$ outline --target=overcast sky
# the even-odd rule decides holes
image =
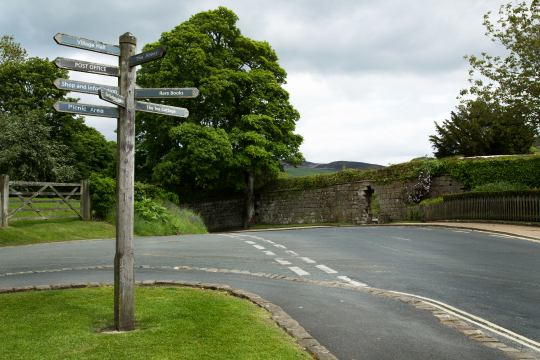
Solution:
[[[123,33],[130,32],[138,38],[138,50],[147,43],[158,41],[162,32],[171,30],[197,13],[223,6],[235,12],[240,19],[237,25],[245,36],[257,40],[267,40],[276,51],[281,65],[288,73],[286,88],[290,94],[290,102],[302,114],[295,131],[305,137],[301,150],[308,161],[322,163],[341,160],[366,162],[383,165],[408,161],[415,157],[433,154],[428,135],[435,134],[434,120],[441,124],[460,101],[455,99],[461,88],[467,88],[469,66],[463,55],[503,54],[503,48],[484,36],[483,15],[491,10],[496,15],[503,0],[387,0],[383,1],[363,0],[306,1],[288,0],[256,1],[252,0],[144,1],[138,0],[122,1],[0,0],[0,35],[12,35],[27,50],[29,55],[50,58],[63,57],[117,65],[117,57],[57,45],[53,39],[54,34],[61,33],[114,44]],[[102,132],[108,140],[116,140],[116,119],[87,117],[86,123]],[[71,79],[116,86],[117,79],[105,76],[71,72]],[[104,104],[97,96],[73,93],[72,97],[80,97],[82,103]]]

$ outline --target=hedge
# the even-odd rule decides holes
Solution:
[[[455,200],[467,199],[478,198],[489,198],[512,197],[518,197],[540,196],[540,190],[535,189],[533,190],[516,190],[498,191],[494,191],[486,192],[488,191],[476,192],[472,192],[452,194],[443,195],[443,201],[445,202]]]

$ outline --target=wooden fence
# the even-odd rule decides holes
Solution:
[[[447,201],[441,203],[419,206],[403,207],[403,220],[420,220],[427,221],[461,219],[498,220],[521,221],[531,221],[535,222],[540,221],[540,197],[532,196],[515,196],[511,197],[489,198],[475,198]]]
[[[84,220],[91,220],[90,207],[89,183],[88,180],[84,180],[79,183],[60,183],[9,181],[8,175],[0,175],[0,222],[2,227],[8,226],[8,221],[27,220],[42,220],[64,218],[75,218],[79,217]],[[39,217],[13,217],[16,213],[29,211],[38,213]],[[53,216],[58,211],[64,211],[69,210],[75,211],[76,215],[62,216]],[[37,196],[52,196],[60,198],[60,200],[49,199],[37,200]],[[33,205],[39,206],[41,204],[59,204],[55,207],[45,208],[37,208]],[[9,209],[9,203],[21,204],[14,209]],[[61,187],[74,188],[67,191],[63,190],[59,190],[55,187]],[[28,191],[28,188],[33,188],[38,187],[37,191]],[[80,197],[80,200],[70,199],[73,196]],[[62,204],[67,204],[69,208],[61,208]],[[24,187],[24,190],[18,190],[14,187]],[[15,201],[10,199],[10,197],[19,199]],[[73,204],[81,204],[75,208]],[[51,212],[44,216],[43,212]],[[48,187],[51,191],[45,191]]]

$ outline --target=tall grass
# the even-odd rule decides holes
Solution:
[[[138,236],[162,236],[173,235],[196,234],[207,234],[208,232],[204,224],[198,215],[189,210],[182,209],[170,202],[164,202],[157,200],[152,201],[166,209],[164,212],[166,214],[165,219],[161,218],[151,219],[143,215],[140,211],[135,211],[134,216],[134,234]],[[116,208],[111,208],[107,214],[105,220],[111,224],[116,225]]]

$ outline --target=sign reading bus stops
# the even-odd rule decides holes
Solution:
[[[69,59],[58,57],[52,62],[59,68],[97,74],[120,77],[120,72],[119,67],[115,66],[108,65],[90,62]]]
[[[148,62],[160,59],[164,57],[166,53],[166,48],[162,46],[152,50],[132,56],[130,59],[130,66],[134,66],[142,64]]]
[[[119,116],[118,112],[118,108],[114,107],[100,106],[96,105],[84,104],[70,102],[56,101],[53,105],[54,109],[59,112],[80,114],[85,115],[105,117],[109,117],[118,118]]]
[[[59,33],[54,36],[54,40],[60,45],[68,46],[98,52],[107,54],[111,55],[120,56],[120,47],[117,45],[109,44],[92,40],[77,37]]]
[[[118,87],[97,84],[85,82],[56,78],[53,83],[57,89],[62,90],[98,95],[99,89],[103,88],[118,95],[119,90]]]
[[[196,98],[199,94],[199,90],[196,88],[144,88],[140,89],[135,89],[135,98],[138,99],[165,98]]]
[[[105,89],[100,89],[99,91],[99,95],[100,99],[104,100],[113,104],[123,107],[125,107],[125,97],[114,93],[109,91]]]

